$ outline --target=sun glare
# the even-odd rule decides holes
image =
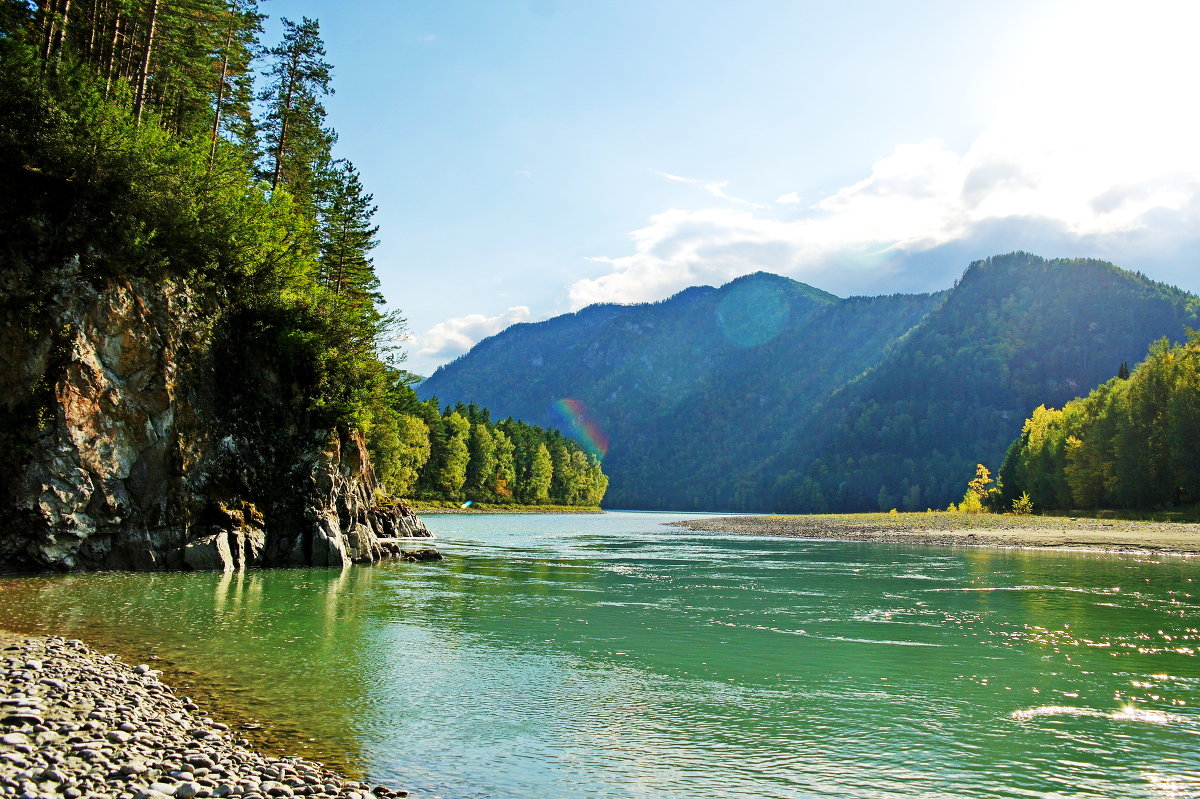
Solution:
[[[1197,169],[1199,161],[1195,144],[1200,126],[1200,107],[1193,101],[1194,81],[1200,66],[1200,51],[1194,47],[1194,32],[1200,28],[1200,5],[1184,2],[1137,3],[1078,2],[1065,5],[1031,38],[1000,107],[994,136],[1052,170],[1056,160],[1074,165],[1069,178],[1085,185],[1122,183]]]

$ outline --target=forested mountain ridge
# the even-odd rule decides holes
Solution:
[[[447,401],[477,401],[495,412],[545,424],[555,421],[555,400],[578,399],[610,441],[604,467],[611,480],[606,504],[613,507],[803,511],[943,507],[958,496],[979,460],[999,460],[1031,409],[1041,402],[1064,402],[1113,375],[1122,361],[1135,361],[1157,337],[1182,338],[1185,326],[1197,324],[1197,298],[1100,261],[1051,260],[1017,252],[973,263],[951,290],[934,294],[839,299],[789,279],[758,273],[717,288],[695,287],[657,304],[593,307],[539,323],[514,326],[484,341],[420,385],[417,393]]]
[[[610,483],[607,504],[616,507],[710,507],[717,491],[725,508],[758,461],[721,457],[722,452],[748,452],[771,444],[793,420],[779,408],[817,402],[875,362],[885,348],[941,301],[941,294],[843,300],[787,278],[757,272],[718,288],[694,287],[660,303],[628,306],[600,305],[542,322],[518,325],[480,343],[468,355],[443,368],[417,387],[420,396],[437,396],[444,401],[470,400],[538,425],[561,422],[555,402],[565,398],[577,400],[609,441],[604,472],[624,476]],[[758,425],[744,425],[748,410],[760,417]],[[746,391],[731,391],[730,385],[745,385]]]
[[[761,474],[763,484],[778,474],[770,495],[773,507],[806,511],[943,507],[957,496],[979,462],[998,464],[1031,408],[1043,403],[1059,405],[1115,375],[1122,362],[1137,362],[1150,342],[1164,335],[1179,341],[1199,317],[1196,297],[1100,261],[1081,259],[1044,260],[1021,252],[973,263],[942,304],[896,346],[884,362],[833,398],[822,411],[821,428],[766,462]],[[776,466],[793,462],[791,475]]]

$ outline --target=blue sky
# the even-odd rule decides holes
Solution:
[[[674,0],[492,0],[488,2],[269,0],[267,41],[277,38],[279,17],[318,17],[335,77],[328,118],[340,135],[338,154],[354,160],[379,206],[382,245],[375,254],[385,297],[410,320],[409,368],[424,374],[512,322],[541,319],[599,301],[631,302],[661,299],[689,285],[722,283],[758,268],[784,274],[843,296],[946,288],[973,259],[1020,248],[1048,256],[1099,256],[1161,280],[1200,292],[1200,119],[1193,86],[1200,60],[1190,38],[1200,22],[1195,4],[1073,2],[678,2]]]

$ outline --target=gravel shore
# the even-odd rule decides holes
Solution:
[[[706,518],[676,522],[670,525],[699,531],[821,539],[868,541],[925,545],[942,545],[1090,550],[1117,552],[1147,552],[1193,555],[1200,554],[1200,524],[1038,516],[975,515],[935,512],[929,513],[743,516]]]
[[[270,758],[252,751],[241,735],[211,718],[185,697],[177,697],[147,665],[128,666],[110,655],[102,655],[79,641],[53,637],[25,637],[4,633],[0,635],[0,783],[0,795],[29,799],[148,799],[226,797],[245,799],[286,799],[292,797],[355,799],[387,799],[407,795],[406,791],[349,780],[320,765],[297,758]]]

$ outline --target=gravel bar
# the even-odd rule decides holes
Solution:
[[[764,535],[829,540],[875,541],[894,544],[972,546],[1190,555],[1200,555],[1200,524],[1106,519],[988,514],[973,515],[939,512],[910,513],[743,516],[702,518],[670,523],[691,530],[730,534]]]
[[[146,665],[130,666],[74,640],[57,637],[26,637],[4,634],[0,638],[0,790],[0,796],[22,799],[205,799],[209,797],[238,797],[242,799],[284,799],[291,797],[358,799],[388,799],[407,795],[406,791],[349,780],[318,764],[298,758],[270,758],[254,752],[239,734],[211,718],[186,697],[179,697]]]

